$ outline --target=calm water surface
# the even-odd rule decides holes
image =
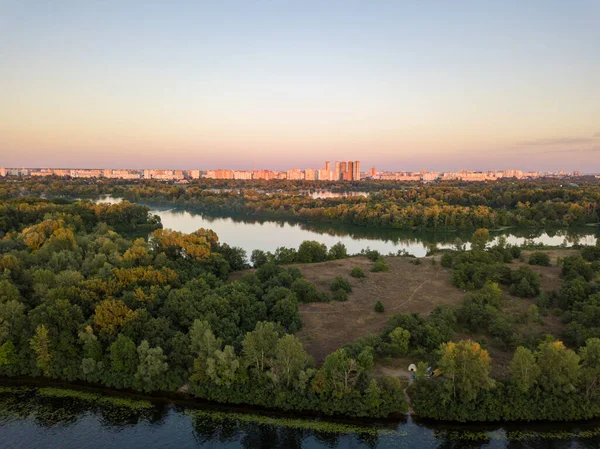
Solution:
[[[440,248],[451,247],[457,238],[467,242],[470,238],[471,232],[466,233],[454,232],[441,233],[425,232],[411,232],[386,229],[377,229],[346,225],[316,224],[305,224],[254,220],[242,217],[215,217],[180,208],[159,207],[151,204],[146,204],[151,208],[151,212],[159,216],[164,227],[187,233],[192,232],[200,228],[209,228],[216,232],[220,241],[245,249],[248,255],[255,249],[273,251],[282,246],[296,248],[305,240],[314,240],[331,246],[338,242],[344,243],[350,254],[358,253],[367,248],[375,249],[384,254],[395,253],[401,250],[419,257],[425,256],[430,246],[435,243]],[[598,235],[597,227],[587,227],[581,229],[557,230],[551,231],[512,229],[492,234],[506,236],[509,243],[521,244],[528,240],[554,246],[564,245],[569,246],[576,242],[583,244],[594,244]],[[119,202],[119,198],[103,197],[96,201],[112,203]]]
[[[343,423],[309,419],[302,420],[243,413],[229,413],[223,408],[190,408],[164,401],[145,402],[148,406],[140,407],[114,402],[114,398],[103,396],[90,400],[85,398],[48,396],[42,388],[0,388],[0,448],[237,448],[294,449],[340,448],[357,449],[396,448],[536,448],[600,448],[600,437],[596,436],[600,423],[514,426],[437,425],[416,423],[411,420],[393,423]]]

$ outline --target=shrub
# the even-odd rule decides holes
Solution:
[[[441,261],[441,265],[446,268],[451,268],[453,263],[453,258],[451,253],[446,252],[442,254]]]
[[[331,285],[330,289],[334,292],[341,289],[348,293],[352,292],[352,287],[348,280],[340,276],[339,276],[334,279],[334,280]]]
[[[529,264],[532,265],[547,266],[551,266],[549,254],[539,251],[535,251],[537,252],[532,253],[529,258]]]
[[[315,285],[309,281],[305,279],[296,279],[291,285],[290,289],[295,293],[299,301],[304,303],[315,302],[319,300],[319,299]]]
[[[374,310],[379,313],[383,313],[385,309],[383,303],[379,300],[378,300],[375,305]]]
[[[371,250],[370,248],[366,248],[368,249],[364,250],[364,255],[369,259],[372,261],[377,261],[380,257],[381,259],[381,254],[376,250]]]
[[[348,300],[348,293],[344,290],[340,288],[341,289],[336,290],[332,293],[331,298],[335,301],[337,301],[344,302]]]
[[[353,267],[351,271],[350,276],[356,278],[363,278],[366,276],[364,270],[360,267]]]
[[[540,294],[540,284],[539,275],[531,270],[529,267],[522,267],[511,273],[512,282],[511,291],[513,294],[519,297],[534,297]]]
[[[389,268],[382,258],[378,258],[375,262],[372,268],[371,267],[371,272],[383,272],[388,271]]]
[[[344,244],[340,242],[338,242],[329,249],[329,259],[335,260],[336,259],[342,259],[347,257],[347,250]]]

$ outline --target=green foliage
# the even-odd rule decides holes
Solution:
[[[353,267],[351,271],[350,276],[356,278],[364,278],[367,276],[366,275],[364,271],[361,267]]]
[[[383,304],[380,300],[378,300],[375,305],[374,308],[375,312],[382,313],[385,311],[385,308]]]
[[[522,267],[517,270],[512,271],[511,276],[511,293],[519,297],[537,297],[540,293],[540,282],[539,275],[533,271],[528,267]]]
[[[338,290],[342,290],[348,293],[352,293],[352,287],[349,281],[346,279],[340,276],[339,276],[334,279],[330,286],[330,291],[334,292]]]
[[[550,257],[547,253],[539,251],[536,251],[530,255],[528,263],[531,265],[549,266],[551,265],[550,261]]]
[[[489,230],[485,228],[481,228],[476,230],[473,234],[471,238],[471,246],[473,250],[479,251],[483,251],[490,240]]]
[[[371,272],[384,272],[388,271],[389,267],[388,266],[383,259],[384,258],[378,258],[373,265],[371,269]]]
[[[451,268],[453,263],[453,258],[452,254],[448,252],[444,252],[441,257],[441,259],[440,263],[443,267],[447,268]]]
[[[347,291],[341,288],[338,289],[332,292],[331,297],[332,300],[337,301],[344,302],[348,300],[348,295]]]

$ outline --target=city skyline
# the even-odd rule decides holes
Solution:
[[[31,0],[4,4],[0,25],[0,53],[4,62],[0,77],[0,166],[175,168],[190,166],[227,167],[234,169],[307,167],[325,153],[333,160],[369,159],[371,164],[386,170],[448,170],[471,169],[576,170],[600,172],[600,27],[600,3],[593,0],[559,1],[421,2],[300,2],[186,2],[151,4],[144,2],[63,2],[55,4]]]

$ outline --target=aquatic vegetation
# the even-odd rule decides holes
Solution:
[[[220,421],[236,421],[239,423],[267,425],[284,427],[296,429],[302,429],[320,432],[342,434],[360,434],[381,435],[392,434],[397,435],[402,434],[406,435],[406,432],[399,432],[393,429],[388,429],[355,425],[328,421],[312,420],[308,419],[278,418],[254,414],[234,413],[198,410],[185,410],[186,414],[198,419],[204,419]]]

